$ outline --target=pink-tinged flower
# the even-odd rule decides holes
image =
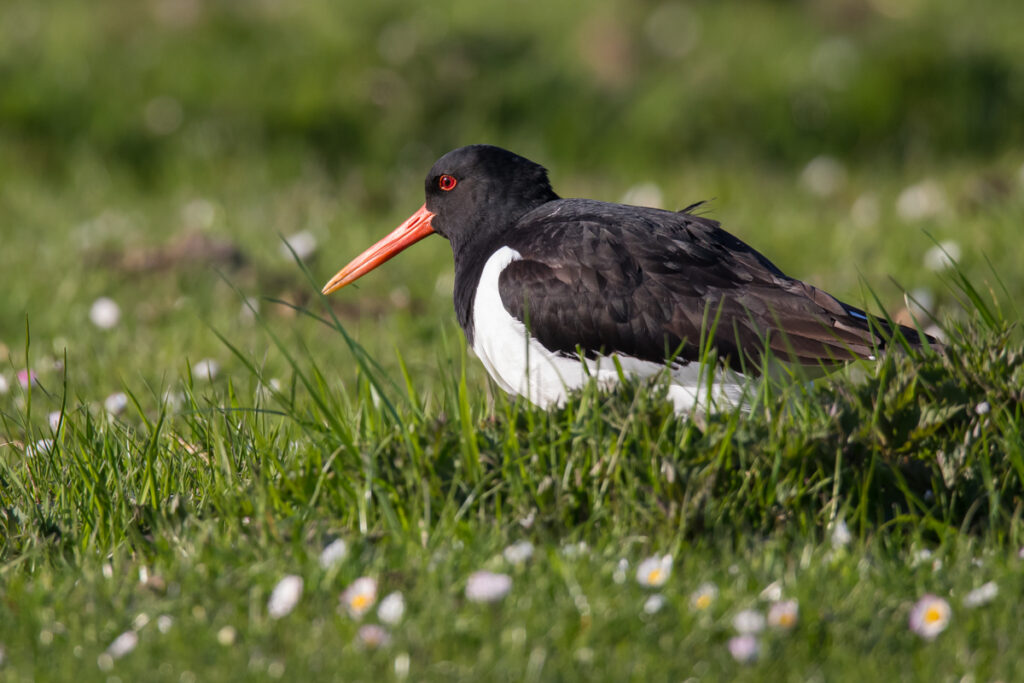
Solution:
[[[663,556],[652,556],[642,561],[638,566],[636,576],[637,581],[642,585],[648,587],[660,587],[664,585],[671,574],[673,559],[671,555],[667,554]]]
[[[105,652],[114,659],[120,658],[134,650],[138,643],[138,634],[134,631],[130,630],[122,633],[113,640]]]
[[[742,663],[747,663],[756,660],[760,652],[760,644],[756,636],[749,633],[729,638],[728,647],[730,653],[735,660]]]
[[[280,580],[273,590],[269,599],[267,608],[269,616],[274,619],[279,619],[291,612],[297,604],[303,591],[304,583],[302,578],[296,575],[287,575]]]
[[[501,599],[511,590],[512,580],[509,575],[484,571],[477,571],[470,575],[468,579],[465,592],[467,599],[473,602],[495,602]]]
[[[376,649],[387,645],[391,642],[391,637],[388,631],[384,628],[375,624],[368,624],[360,627],[357,632],[357,639],[362,646],[368,649]]]
[[[352,617],[357,619],[362,617],[377,601],[377,581],[370,577],[360,577],[347,587],[341,596],[341,603]]]
[[[790,630],[797,624],[799,607],[797,599],[784,600],[773,603],[768,610],[767,620],[768,624],[774,628],[786,630]]]
[[[929,593],[920,598],[911,610],[909,617],[909,626],[911,630],[927,640],[933,639],[947,627],[951,618],[951,610],[947,600]]]
[[[17,372],[17,381],[22,388],[28,388],[30,384],[37,385],[38,383],[38,377],[34,370],[22,369]]]

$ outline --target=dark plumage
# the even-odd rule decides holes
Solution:
[[[674,357],[678,368],[699,358],[703,329],[719,359],[733,369],[756,375],[765,348],[783,359],[806,365],[827,365],[859,357],[868,358],[890,343],[892,326],[811,286],[785,275],[765,257],[709,219],[693,214],[580,199],[560,199],[552,189],[544,167],[497,147],[478,145],[453,150],[436,162],[425,180],[426,204],[413,217],[346,267],[325,288],[325,293],[345,285],[432,231],[451,241],[455,263],[455,310],[468,340],[497,381],[507,390],[526,394],[543,405],[560,399],[565,389],[552,390],[552,383],[578,384],[585,373],[569,382],[563,360],[580,352],[594,360],[611,354],[659,365]],[[516,335],[519,322],[527,325],[530,348],[544,356],[541,363],[517,356],[516,343],[493,335]],[[542,381],[521,383],[516,376],[529,366],[534,373],[548,373]],[[899,326],[899,332],[912,346],[924,343],[916,330]],[[486,320],[492,339],[479,340],[478,319]],[[487,288],[487,306],[478,300]]]

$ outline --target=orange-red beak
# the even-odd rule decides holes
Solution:
[[[431,222],[434,215],[424,205],[388,235],[367,249],[342,269],[324,286],[322,293],[326,295],[351,283],[392,258],[400,252],[434,232]]]

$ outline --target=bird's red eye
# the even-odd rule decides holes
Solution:
[[[439,177],[438,184],[440,189],[444,191],[450,191],[456,187],[457,180],[453,175],[444,174]]]

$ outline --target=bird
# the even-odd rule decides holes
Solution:
[[[763,255],[721,227],[718,222],[694,212],[701,203],[676,211],[557,196],[543,166],[497,146],[477,144],[454,149],[436,161],[425,178],[425,203],[397,228],[360,254],[328,281],[322,291],[325,296],[351,283],[434,232],[449,240],[454,260],[454,309],[468,344],[500,389],[544,408],[563,405],[570,393],[592,380],[611,387],[624,376],[647,377],[667,372],[669,397],[677,412],[743,404],[750,381],[775,368],[826,371],[856,359],[871,359],[891,344],[897,331],[909,347],[921,348],[937,342],[914,329],[871,315],[783,272]]]

